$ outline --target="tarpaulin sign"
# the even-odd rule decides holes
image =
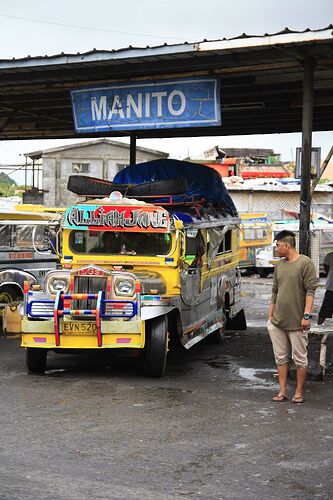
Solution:
[[[71,91],[72,107],[76,133],[99,132],[118,130],[130,130],[192,127],[217,126],[221,124],[220,101],[220,78],[199,77],[195,78],[176,79],[125,84],[113,84],[101,87],[95,87],[83,88]]]

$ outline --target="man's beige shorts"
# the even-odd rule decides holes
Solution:
[[[272,343],[275,361],[278,366],[283,365],[289,362],[291,356],[297,368],[305,368],[308,364],[307,354],[308,338],[308,333],[301,330],[284,330],[277,327],[268,320],[267,327]]]

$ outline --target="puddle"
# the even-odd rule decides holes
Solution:
[[[215,369],[220,369],[225,370],[240,377],[247,382],[246,388],[253,388],[257,389],[261,388],[265,389],[270,388],[276,383],[273,379],[273,375],[277,369],[273,368],[248,368],[239,366],[236,362],[225,357],[221,359],[216,359],[205,361],[209,366]]]

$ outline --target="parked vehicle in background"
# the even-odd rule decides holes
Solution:
[[[333,223],[326,220],[315,219],[311,221],[309,234],[310,242],[309,241],[310,256],[316,267],[318,276],[324,272],[323,263],[325,255],[331,251],[333,251]],[[272,223],[272,244],[263,248],[258,248],[256,252],[256,266],[258,274],[262,277],[265,277],[274,272],[274,266],[279,259],[276,255],[274,240],[277,234],[284,229],[289,230],[294,232],[296,236],[296,244],[297,250],[299,245],[299,223],[295,221],[286,220],[282,221],[277,221]]]
[[[268,219],[266,213],[244,213],[240,215],[241,219],[240,232],[240,255],[239,253],[240,261],[239,266],[241,270],[245,270],[248,272],[257,272],[261,273],[261,268],[257,269],[256,264],[256,254],[258,247],[265,249],[265,248],[270,246],[272,242],[272,234],[271,223]]]
[[[18,209],[0,211],[0,304],[9,304],[23,300],[23,285],[25,280],[31,285],[42,284],[47,273],[52,269],[56,269],[59,260],[54,243],[56,234],[60,226],[60,214],[47,212],[44,208],[38,207],[31,208],[18,205]]]
[[[207,167],[168,159],[127,167],[114,178],[123,194],[116,190],[108,197],[81,202],[68,208],[62,223],[63,256],[61,260],[62,270],[48,272],[42,290],[30,290],[25,297],[25,313],[22,323],[22,345],[25,349],[28,372],[42,372],[46,369],[47,350],[81,352],[85,349],[108,350],[142,356],[146,376],[159,377],[164,375],[168,350],[178,343],[188,349],[207,337],[213,342],[220,343],[225,327],[247,328],[240,300],[240,284],[238,272],[239,220],[235,207],[219,175]],[[82,187],[91,185],[96,197],[100,188],[105,197],[106,181],[89,179],[68,182],[72,189],[82,194]],[[141,197],[129,198],[126,194],[133,183]],[[176,195],[172,192],[162,194],[164,180],[169,188],[175,186]],[[179,195],[179,184],[186,179],[186,192]],[[182,180],[169,182],[178,175]],[[156,180],[159,193],[154,193]]]

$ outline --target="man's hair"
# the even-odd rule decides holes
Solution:
[[[295,248],[296,244],[296,240],[295,235],[296,234],[291,231],[287,230],[282,230],[276,235],[275,240],[276,241],[282,241],[289,244],[291,247]]]

